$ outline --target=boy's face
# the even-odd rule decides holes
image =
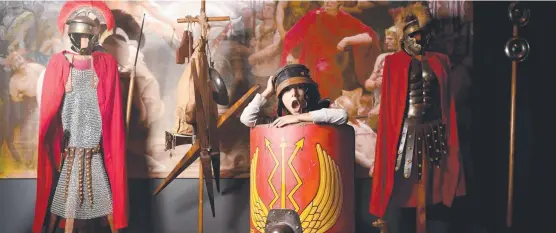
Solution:
[[[288,112],[293,115],[297,115],[303,113],[303,107],[304,109],[307,105],[305,98],[306,88],[300,85],[301,86],[295,86],[289,87],[284,90],[282,95],[281,100]]]

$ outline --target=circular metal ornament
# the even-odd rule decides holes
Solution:
[[[522,38],[516,37],[511,37],[506,43],[505,47],[505,51],[506,55],[510,60],[520,62],[525,60],[528,56],[530,51],[530,47],[528,41]]]
[[[217,104],[222,105],[228,105],[229,103],[229,99],[228,92],[222,77],[217,70],[211,67],[209,69],[209,75],[210,79],[212,82],[212,86],[213,98]]]
[[[522,3],[514,3],[516,2],[509,4],[508,10],[508,14],[509,18],[514,24],[520,26],[518,27],[522,27],[524,26],[529,22],[530,16],[530,10]]]

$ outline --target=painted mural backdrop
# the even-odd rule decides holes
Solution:
[[[200,1],[106,1],[115,17],[117,39],[103,42],[106,49],[117,57],[122,75],[122,91],[126,92],[129,82],[125,75],[133,66],[136,51],[139,46],[136,93],[133,102],[133,112],[128,150],[129,171],[132,178],[165,177],[191,146],[182,146],[165,152],[165,131],[171,131],[175,121],[178,82],[186,65],[175,64],[175,50],[180,44],[182,32],[192,25],[176,24],[176,18],[199,13]],[[38,109],[36,98],[37,78],[44,69],[51,55],[65,48],[62,35],[55,28],[56,19],[63,2],[51,1],[1,1],[0,9],[0,178],[32,178],[36,176]],[[302,23],[304,14],[325,6],[325,1],[253,1],[207,1],[208,16],[231,16],[231,21],[213,23],[209,35],[209,50],[214,67],[224,77],[232,102],[238,99],[251,85],[260,84],[264,89],[269,76],[279,68],[282,57],[289,62],[298,62],[298,53],[303,53],[305,38],[313,38],[313,43],[325,43],[327,39],[341,34],[344,28],[358,27],[338,21],[333,24]],[[334,106],[346,108],[351,116],[349,123],[356,131],[357,177],[369,177],[368,171],[373,162],[381,72],[371,72],[380,69],[381,64],[373,64],[378,55],[392,51],[392,35],[385,31],[393,25],[393,15],[404,2],[372,1],[342,2],[341,8],[357,20],[351,24],[362,23],[377,32],[379,42],[368,46],[379,46],[380,53],[364,54],[356,63],[371,67],[357,78],[360,83],[371,84],[347,89],[349,66],[339,62],[336,67],[316,67],[314,73],[328,74],[337,69],[336,75],[327,75],[321,86],[339,82],[345,85],[328,86],[329,91],[339,94],[332,98]],[[435,35],[432,49],[449,55],[452,61],[452,79],[459,83],[458,101],[462,107],[458,112],[464,146],[471,120],[467,102],[472,71],[473,14],[471,2],[457,1],[432,1],[428,3],[434,17]],[[222,177],[247,177],[249,173],[249,129],[239,123],[239,115],[226,124],[226,132],[222,137]],[[327,52],[306,54],[305,59],[317,59],[344,54],[331,45]],[[198,164],[193,164],[180,177],[198,177]],[[138,46],[142,13],[146,14],[143,42]],[[287,54],[283,54],[284,44],[299,44]],[[194,36],[198,38],[199,28],[193,27]],[[303,36],[298,32],[311,32],[312,36]],[[271,115],[274,106],[264,109]],[[219,106],[222,111],[229,106]]]

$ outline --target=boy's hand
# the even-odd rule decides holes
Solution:
[[[300,117],[299,119],[298,115],[285,115],[287,116],[283,116],[277,119],[272,123],[272,127],[276,127],[280,128],[287,125],[292,124],[299,123],[300,121]]]
[[[274,76],[270,76],[267,82],[267,85],[265,91],[263,91],[262,95],[266,100],[269,97],[273,94],[274,94],[274,81],[275,77]]]

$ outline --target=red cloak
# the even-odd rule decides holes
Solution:
[[[343,38],[357,35],[363,33],[367,33],[372,39],[371,44],[353,46],[354,50],[355,72],[359,83],[364,84],[365,80],[369,78],[374,66],[375,60],[381,52],[378,36],[374,30],[364,24],[359,20],[344,11],[340,10],[336,16],[326,14],[323,9],[310,11],[299,20],[287,33],[284,40],[281,66],[285,65],[287,56],[300,45],[299,63],[307,66],[310,70],[312,74],[311,76],[319,86],[319,90],[322,97],[334,99],[340,96],[343,82],[341,70],[338,64],[336,64],[335,58],[338,53],[337,45]]]
[[[127,172],[125,158],[125,132],[122,111],[122,104],[120,92],[120,83],[116,60],[109,53],[93,52],[92,56],[95,71],[99,79],[97,90],[98,99],[102,122],[102,143],[105,168],[108,176],[112,192],[114,225],[116,229],[126,228],[128,223],[127,214],[128,209],[127,188]],[[47,66],[44,78],[40,109],[39,135],[38,142],[37,194],[35,212],[35,217],[32,229],[34,233],[40,233],[47,215],[51,192],[56,185],[55,181],[56,168],[60,165],[61,143],[63,133],[60,108],[65,90],[64,86],[69,77],[70,69],[70,63],[63,54],[69,51],[63,51],[52,56]]]
[[[411,57],[402,50],[386,57],[384,62],[381,101],[378,124],[374,171],[373,171],[370,207],[370,213],[378,217],[383,217],[392,195],[394,184],[394,171],[398,142],[400,135],[405,111],[408,86],[408,77]],[[434,190],[433,203],[443,202],[447,206],[451,206],[455,196],[465,195],[465,183],[461,159],[459,153],[459,145],[456,112],[455,92],[453,83],[449,80],[450,60],[445,54],[426,52],[425,57],[429,62],[431,68],[439,80],[443,120],[446,125],[447,131],[448,155],[442,161],[440,173],[440,190]]]

